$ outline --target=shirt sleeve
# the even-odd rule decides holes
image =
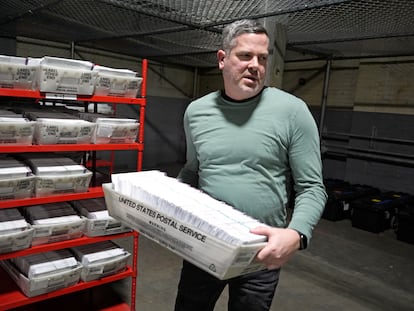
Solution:
[[[179,180],[192,186],[198,188],[198,166],[199,166],[196,152],[193,141],[191,137],[190,126],[189,128],[188,108],[184,115],[183,123],[186,140],[186,162],[183,167],[180,171],[177,177]]]
[[[314,119],[305,103],[301,102],[302,104],[295,114],[291,123],[291,133],[292,137],[289,149],[289,159],[296,196],[292,218],[288,226],[290,228],[295,229],[306,235],[310,241],[314,228],[321,216],[324,209],[327,197],[323,182],[322,169],[322,164],[320,152],[320,142],[317,127]]]

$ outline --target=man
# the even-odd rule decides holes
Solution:
[[[227,280],[219,280],[184,260],[175,307],[175,311],[212,311],[225,285],[229,286],[229,311],[269,311],[278,282],[280,267],[299,249],[305,248],[311,236],[312,230],[319,220],[326,201],[326,193],[323,185],[318,133],[316,125],[305,103],[301,100],[278,89],[264,86],[267,61],[269,53],[269,37],[264,27],[255,21],[241,20],[228,25],[223,32],[223,47],[217,53],[219,69],[223,72],[224,90],[211,93],[191,103],[185,112],[184,123],[187,145],[187,161],[177,178],[196,187],[217,199],[223,201],[270,226],[252,229],[254,234],[267,235],[268,243],[257,255],[257,259],[263,262],[267,269]],[[294,212],[289,223],[287,219],[288,187],[289,175],[294,180],[295,200]]]

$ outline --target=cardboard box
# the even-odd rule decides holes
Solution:
[[[108,210],[111,216],[120,220],[130,227],[138,231],[145,236],[153,240],[221,280],[260,270],[265,269],[263,265],[255,261],[255,257],[258,251],[265,246],[265,242],[250,244],[243,244],[238,246],[226,243],[206,233],[172,217],[158,211],[156,206],[150,206],[113,190],[113,185],[107,182],[103,187],[106,202]]]
[[[94,72],[97,72],[97,76],[94,93],[95,95],[108,96],[117,96],[121,97],[134,98],[136,97],[142,82],[142,78],[137,76],[136,72],[126,69],[118,69],[95,65],[93,69]]]
[[[30,65],[38,65],[39,68],[37,72],[36,86],[41,92],[52,93],[74,94],[79,95],[91,95],[93,94],[97,73],[92,71],[93,64],[91,62],[78,60],[44,56],[44,57],[39,59],[29,58],[27,63]]]
[[[22,273],[8,260],[2,260],[0,264],[3,268],[10,276],[15,282],[24,294],[29,297],[32,297],[47,293],[75,285],[79,282],[82,266],[79,264],[76,268],[36,278],[29,279]]]
[[[0,88],[17,89],[26,89],[30,90],[35,88],[36,74],[38,66],[26,65],[26,58],[13,56],[0,55]]]

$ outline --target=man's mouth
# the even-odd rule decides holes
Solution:
[[[252,82],[257,82],[257,78],[252,76],[245,76],[244,78]]]

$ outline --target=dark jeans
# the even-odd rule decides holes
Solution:
[[[269,311],[275,291],[278,283],[280,270],[265,270],[248,274],[225,280],[220,280],[211,275],[188,262],[184,260],[181,274],[181,278],[179,283],[177,296],[176,300],[175,311],[213,311],[216,303],[227,283],[229,287],[229,294],[228,311]]]

